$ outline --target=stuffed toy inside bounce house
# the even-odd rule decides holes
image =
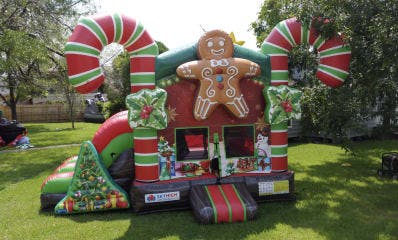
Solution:
[[[350,51],[339,36],[328,39],[323,38],[314,28],[302,24],[294,18],[279,22],[264,42],[260,52],[246,48],[234,43],[230,35],[220,30],[207,31],[194,45],[158,54],[158,46],[141,24],[134,19],[124,15],[115,14],[82,18],[76,26],[65,47],[70,83],[81,93],[94,92],[103,82],[105,77],[99,65],[99,54],[106,45],[114,42],[123,45],[130,57],[131,94],[125,97],[127,110],[116,114],[105,121],[91,140],[84,142],[78,155],[68,159],[45,180],[42,186],[41,202],[43,209],[54,209],[56,214],[68,214],[131,208],[136,212],[151,212],[180,209],[192,209],[200,223],[215,223],[244,221],[254,219],[257,213],[257,202],[294,199],[294,172],[288,169],[288,120],[300,118],[300,91],[288,86],[288,54],[294,46],[304,43],[312,45],[320,55],[319,66],[316,74],[320,81],[331,87],[341,86],[348,74]],[[172,75],[178,76],[172,81]]]

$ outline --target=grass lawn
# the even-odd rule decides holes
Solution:
[[[212,225],[201,225],[197,223],[191,211],[182,211],[137,215],[129,211],[122,211],[63,216],[56,216],[51,212],[40,212],[40,184],[65,158],[78,154],[79,147],[35,150],[15,153],[0,153],[0,239],[362,239],[398,239],[398,181],[394,181],[390,178],[378,178],[376,173],[381,161],[380,156],[385,151],[398,151],[398,141],[365,141],[355,143],[355,156],[346,153],[338,146],[323,144],[294,144],[289,147],[289,167],[296,172],[296,188],[297,202],[279,202],[259,204],[258,218],[252,222]],[[56,124],[28,124],[33,145],[37,145],[36,141],[43,139],[46,145],[51,144],[51,139],[58,144],[65,144],[62,139],[73,142],[80,142],[86,139],[90,139],[98,126],[85,127],[79,123],[80,130],[56,131]],[[41,133],[39,129],[49,129],[48,133]],[[58,123],[58,128],[68,128],[67,123],[61,127]]]
[[[75,125],[75,129],[73,129],[70,122],[66,122],[64,123],[28,123],[24,124],[28,131],[28,136],[32,145],[36,147],[41,147],[55,145],[71,144],[76,143],[81,143],[87,140],[91,140],[95,132],[97,131],[101,124],[94,123],[76,122]]]

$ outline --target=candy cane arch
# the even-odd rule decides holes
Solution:
[[[68,74],[70,82],[76,89],[79,93],[88,93],[97,89],[104,82],[105,77],[100,66],[99,57],[102,50],[105,46],[111,43],[117,43],[123,45],[130,56],[130,72],[131,92],[134,93],[144,88],[155,89],[155,60],[158,53],[158,46],[141,24],[134,19],[120,14],[107,15],[81,18],[76,26],[65,47],[65,53],[68,66]],[[157,140],[157,130],[142,128],[136,128],[134,132],[135,158],[135,168],[136,180],[143,181],[154,181],[158,180]]]
[[[323,38],[313,27],[309,27],[300,23],[295,17],[279,22],[267,37],[262,45],[262,52],[269,55],[271,59],[271,86],[288,85],[288,54],[294,46],[304,43],[308,43],[318,51],[320,59],[316,75],[318,79],[328,86],[333,87],[338,87],[343,84],[348,75],[351,53],[349,49],[338,35],[328,39]],[[287,150],[288,142],[287,123],[271,125],[271,147],[272,167],[273,171],[282,171],[287,170]]]

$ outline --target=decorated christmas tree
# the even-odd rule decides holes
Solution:
[[[74,175],[66,195],[55,207],[55,213],[58,214],[79,213],[84,212],[99,211],[107,209],[123,209],[129,207],[128,197],[124,190],[114,183],[107,170],[104,166],[100,157],[92,143],[86,140],[82,145],[76,164]]]

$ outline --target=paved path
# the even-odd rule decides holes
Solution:
[[[70,147],[79,146],[82,144],[66,144],[64,145],[58,145],[42,147],[36,147],[25,149],[19,149],[17,148],[4,150],[0,151],[0,154],[4,153],[8,153],[21,152],[35,150],[48,149],[57,148]]]

